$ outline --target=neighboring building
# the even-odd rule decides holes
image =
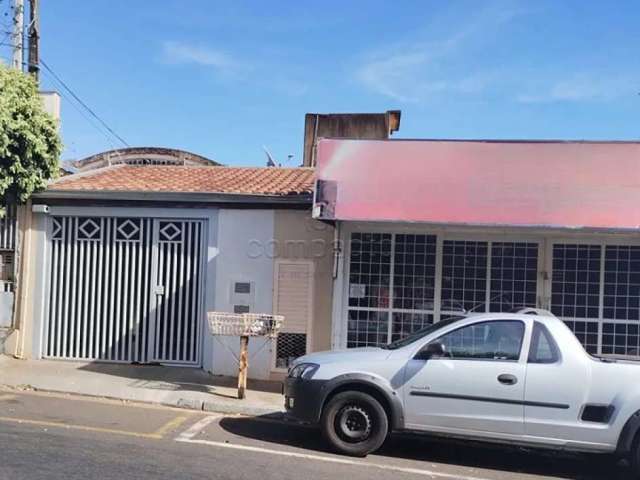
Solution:
[[[27,208],[23,205],[6,205],[6,212],[4,217],[0,218],[0,354],[5,353],[5,342],[13,330],[16,311],[15,304],[15,296],[21,294],[20,290],[16,288],[19,283],[19,273],[21,260],[20,249],[22,242],[22,236],[17,233],[20,228],[20,221],[24,221]],[[40,91],[39,93],[44,109],[57,123],[60,119],[60,97],[58,93],[53,91]],[[70,173],[61,166],[58,175],[63,176]]]
[[[206,328],[206,311],[283,313],[287,320],[277,343],[259,338],[250,340],[251,378],[280,378],[291,359],[310,351],[330,348],[331,283],[333,228],[311,219],[313,168],[256,168],[152,165],[136,166],[123,164],[90,170],[61,178],[33,198],[33,228],[31,234],[32,267],[28,282],[23,327],[12,343],[23,357],[88,361],[135,362],[202,367],[217,374],[236,375],[238,365],[229,350],[237,352],[238,338],[211,338]]]
[[[384,113],[331,113],[327,114],[309,113],[305,115],[303,166],[312,167],[316,166],[316,151],[317,143],[321,138],[366,139],[380,140],[387,139],[400,128],[401,110],[390,110]]]
[[[160,147],[129,147],[104,152],[79,160],[69,162],[70,166],[74,168],[79,172],[100,168],[122,164],[133,165],[172,165],[195,166],[220,166],[220,164],[205,157],[189,152],[177,149],[164,148]]]
[[[314,168],[227,168],[202,156],[180,150],[155,147],[133,147],[103,152],[69,164],[76,173],[57,180],[44,192],[33,196],[33,216],[24,208],[25,217],[20,238],[24,237],[26,262],[14,321],[5,352],[21,357],[202,366],[215,374],[236,375],[238,342],[236,338],[211,338],[206,329],[206,311],[277,313],[285,315],[285,325],[276,342],[257,338],[250,341],[251,378],[280,378],[293,359],[308,352],[331,348],[332,277],[339,254],[332,225],[311,219]],[[377,114],[310,114],[306,116],[305,165],[315,165],[315,146],[320,135],[359,138],[386,138],[400,127],[400,111]]]
[[[12,324],[12,320],[14,300],[15,261],[16,219],[16,209],[15,205],[6,205],[4,215],[0,220],[0,354],[3,350],[4,338],[6,337],[8,329]]]
[[[547,308],[567,323],[590,353],[640,358],[640,142],[571,142],[395,140],[382,141],[322,140],[319,144],[314,218],[335,224],[343,248],[334,283],[332,348],[372,346],[396,340],[423,326],[448,317],[475,311],[505,311],[522,306]]]

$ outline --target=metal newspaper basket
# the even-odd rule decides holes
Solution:
[[[239,365],[238,384],[238,398],[243,399],[245,395],[247,381],[248,361],[248,347],[249,337],[256,336],[271,338],[276,338],[279,331],[284,321],[284,317],[280,315],[245,313],[208,312],[208,323],[210,333],[215,336],[235,336],[240,337],[240,351],[239,358],[236,358]]]

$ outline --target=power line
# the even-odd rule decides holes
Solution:
[[[0,33],[4,33],[5,35],[0,42],[0,46],[13,46],[12,44],[8,43],[6,43],[7,39],[11,36],[13,32],[7,31],[2,31]]]
[[[16,46],[12,44],[14,43],[8,43],[7,40],[15,33],[9,30],[2,30],[1,32],[0,30],[0,34],[4,34],[4,36],[0,41],[0,47],[2,46],[11,47],[12,49]],[[8,60],[11,61],[10,57],[6,59]]]
[[[131,146],[120,136],[103,120],[84,102],[76,95],[73,91],[52,69],[41,57],[40,62],[45,69],[49,72],[52,77],[56,79],[59,84],[93,117],[102,125],[106,128],[108,132],[112,135],[126,147]]]
[[[116,146],[112,140],[108,132],[92,119],[84,110],[79,107],[72,97],[68,96],[64,91],[59,91],[60,94],[87,122],[91,126],[104,136],[111,149],[117,150]],[[47,71],[44,73],[56,84],[62,87],[59,80]],[[0,46],[12,46],[12,44],[6,43],[0,43]],[[27,65],[27,62],[23,62],[23,65]]]
[[[106,131],[90,117],[88,116],[86,112],[79,107],[74,100],[62,91],[61,90],[60,94],[87,122],[90,125],[94,128],[104,136],[111,149],[116,149],[116,147],[112,140],[107,131]],[[47,71],[44,73],[55,82],[53,83],[58,83],[55,78]]]

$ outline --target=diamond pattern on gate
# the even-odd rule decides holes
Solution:
[[[140,228],[137,223],[130,219],[125,219],[124,221],[120,221],[116,229],[117,233],[116,239],[123,241],[138,241],[139,239]]]
[[[52,220],[53,220],[52,227],[52,240],[63,240],[63,233],[62,220],[54,217]]]
[[[100,230],[100,226],[97,222],[90,218],[80,220],[80,223],[78,227],[78,240],[99,240],[100,236],[99,234]]]
[[[181,240],[181,235],[182,231],[175,223],[171,222],[162,222],[161,225],[159,232],[160,232],[160,241],[177,242]]]

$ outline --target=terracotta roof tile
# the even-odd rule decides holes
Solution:
[[[283,195],[304,194],[312,192],[314,172],[313,168],[248,167],[225,167],[221,166],[211,167],[183,166],[127,166],[110,167],[64,177],[51,183],[48,188],[49,191],[107,191],[142,192],[224,193],[258,195]]]

